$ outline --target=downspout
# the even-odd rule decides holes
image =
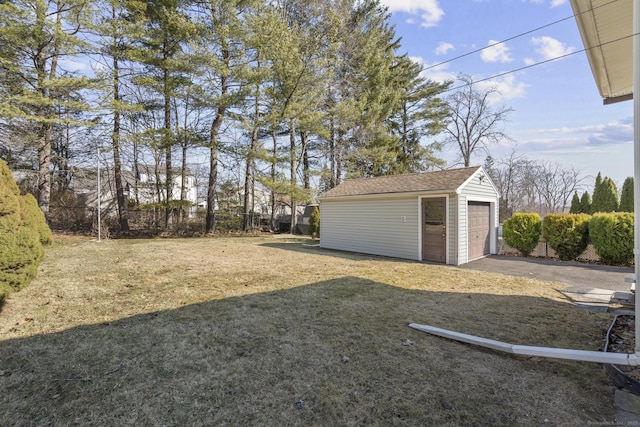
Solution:
[[[542,357],[560,359],[621,365],[636,366],[640,366],[640,359],[637,354],[612,353],[604,352],[529,346],[511,344],[447,330],[431,326],[412,323],[409,326],[414,329],[438,336],[458,341],[519,355]]]

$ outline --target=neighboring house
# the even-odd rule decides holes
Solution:
[[[319,196],[321,217],[320,246],[325,248],[458,265],[489,254],[496,254],[498,250],[498,191],[482,167],[471,167],[444,171],[348,180]]]
[[[132,171],[123,171],[122,175],[125,197],[129,200],[142,205],[162,202],[164,195],[166,175],[162,173],[155,175],[153,166],[140,166],[138,174]],[[71,188],[78,197],[79,203],[87,207],[95,209],[97,205],[97,173],[95,169],[88,169],[78,168],[73,170],[73,177],[71,183]],[[101,170],[100,200],[101,204],[101,210],[107,214],[111,212],[117,212],[117,204],[115,182],[115,178],[112,170]],[[190,203],[189,212],[189,217],[196,216],[197,190],[194,177],[189,171],[185,177],[185,196],[184,200]],[[176,168],[173,179],[172,200],[180,200],[182,181],[180,170]]]
[[[166,189],[166,175],[163,167],[161,166],[157,174],[155,166],[149,165],[142,165],[137,168],[138,172],[132,171],[123,171],[122,175],[125,187],[125,192],[128,198],[141,205],[158,203],[164,200],[164,196]],[[190,203],[189,210],[189,217],[195,216],[198,202],[197,189],[195,178],[188,168],[185,172],[184,189],[184,200]],[[176,168],[172,170],[173,176],[173,184],[171,200],[181,200],[182,186],[182,176],[181,169]]]

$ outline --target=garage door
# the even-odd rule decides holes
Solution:
[[[470,260],[490,254],[490,203],[480,202],[468,202],[468,257]]]

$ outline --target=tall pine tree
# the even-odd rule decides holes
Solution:
[[[91,4],[84,0],[14,0],[0,3],[0,73],[13,78],[0,78],[0,84],[10,82],[9,86],[4,86],[5,96],[0,98],[0,117],[11,120],[16,119],[26,123],[25,132],[36,144],[38,156],[38,204],[48,219],[51,194],[51,165],[53,124],[69,118],[56,117],[56,108],[83,109],[87,108],[81,96],[70,96],[80,93],[90,85],[88,79],[63,70],[60,64],[62,60],[78,58],[87,45],[79,38],[79,32],[91,12]]]
[[[592,202],[592,213],[603,212],[615,212],[618,208],[618,200],[617,191],[614,181],[607,177],[602,178],[601,173],[598,173],[595,184]]]
[[[621,193],[620,199],[619,212],[634,212],[634,177],[627,177],[624,182]]]
[[[592,203],[590,194],[586,191],[585,191],[581,197],[580,200],[580,211],[581,213],[592,214],[593,210],[592,209]]]
[[[582,213],[582,209],[580,201],[580,197],[579,197],[577,192],[574,192],[571,203],[569,213],[574,214]]]

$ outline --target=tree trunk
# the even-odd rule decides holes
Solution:
[[[169,229],[172,224],[172,209],[171,204],[173,188],[172,152],[172,142],[170,137],[171,133],[171,107],[170,103],[171,99],[169,88],[169,71],[165,68],[163,73],[164,83],[164,131],[165,157],[166,171],[165,175],[166,179],[166,200],[165,223],[165,229]],[[163,60],[167,60],[166,54]]]
[[[250,230],[253,225],[253,220],[252,216],[255,205],[255,201],[253,197],[254,178],[253,173],[253,166],[255,155],[255,150],[257,145],[259,126],[258,128],[259,112],[259,87],[258,87],[255,98],[254,119],[253,129],[251,135],[250,146],[247,154],[245,170],[244,195],[244,211],[243,228],[245,232]]]
[[[310,165],[308,151],[308,132],[305,131],[300,133],[301,139],[302,158],[303,170],[303,189],[310,189]]]
[[[272,131],[273,148],[272,155],[272,159],[270,167],[270,176],[273,187],[271,190],[270,200],[271,204],[270,227],[271,231],[276,231],[275,223],[276,199],[275,183],[276,175],[277,151],[277,138],[276,131],[274,128]]]
[[[49,212],[51,193],[51,187],[50,162],[51,158],[52,114],[51,107],[41,100],[37,110],[37,116],[42,120],[39,125],[37,148],[38,154],[38,204],[48,222]],[[51,42],[48,38],[39,42],[38,53],[34,59],[34,63],[37,74],[37,90],[44,100],[50,97],[49,81],[55,77],[58,56],[57,39],[53,40],[53,52],[49,52],[47,45]],[[47,34],[46,27],[47,11],[45,3],[37,2],[36,7],[36,27],[41,30],[43,34]],[[61,21],[60,6],[58,3],[57,23],[58,27]],[[52,62],[47,74],[47,63],[50,53]]]
[[[210,169],[207,196],[207,210],[205,228],[205,232],[210,233],[215,232],[216,225],[215,220],[215,200],[217,181],[217,175],[219,148],[218,134],[223,123],[226,107],[222,102],[218,107],[216,116],[211,125],[209,141],[210,149]],[[225,96],[228,92],[229,86],[228,75],[223,72],[220,76],[221,98]],[[226,68],[228,69],[230,57],[230,53],[228,49],[222,48],[222,58]]]
[[[51,154],[51,123],[49,122],[41,123],[38,138],[38,158],[39,162],[38,177],[38,204],[46,219],[49,220],[49,211],[51,191],[51,178],[49,169]]]
[[[119,90],[119,61],[114,51],[113,64],[113,83],[115,107],[114,110],[114,119],[112,141],[114,164],[114,173],[118,210],[120,230],[124,232],[129,231],[128,219],[127,202],[124,193],[122,174],[122,168],[119,150],[120,144],[120,108],[119,103],[120,99]],[[114,35],[114,49],[117,49],[117,39]],[[115,20],[115,7],[112,12],[113,19]]]
[[[297,170],[296,151],[296,133],[295,120],[291,118],[290,135],[290,187],[291,211],[290,233],[296,234],[297,220],[296,215],[297,207],[297,203],[295,191],[297,184],[296,174]]]
[[[331,176],[330,178],[329,189],[333,188],[337,185],[336,172],[336,139],[335,118],[331,115],[331,135],[329,141],[329,154],[330,172]]]

